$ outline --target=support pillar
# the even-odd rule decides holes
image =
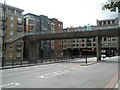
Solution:
[[[37,41],[29,41],[29,56],[30,62],[35,62],[36,59],[38,59],[39,47],[39,41],[35,40]]]
[[[120,35],[118,38],[118,56],[120,56]]]
[[[96,52],[97,56],[96,54],[97,58],[97,61],[100,61],[101,59],[101,39],[103,39],[99,36],[97,36],[96,39]]]

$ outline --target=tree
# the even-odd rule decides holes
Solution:
[[[102,6],[102,10],[110,10],[112,12],[117,12],[117,10],[120,14],[120,1],[116,2],[117,1],[113,2],[107,2]]]

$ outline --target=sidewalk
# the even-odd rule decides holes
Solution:
[[[74,63],[78,62],[76,63],[81,63],[81,66],[86,66],[98,63],[102,61],[106,61],[104,60],[110,59],[108,58],[102,59],[101,61],[97,61],[97,58],[95,57],[89,57],[91,58],[87,58],[87,65],[86,62],[86,58],[77,58],[69,60],[68,62]],[[57,63],[57,62],[43,62],[43,63],[29,64],[18,65],[10,66],[6,66],[2,67],[4,68],[0,67],[0,70],[4,69],[17,68],[22,67],[26,67],[38,65],[50,64]],[[63,61],[58,63],[61,63],[65,61],[66,63],[67,61],[68,60],[63,60]]]

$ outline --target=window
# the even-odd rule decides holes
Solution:
[[[111,46],[111,43],[108,43],[108,46]]]
[[[14,18],[13,15],[12,17],[11,15],[10,20],[12,20],[13,22]]]
[[[16,55],[17,58],[20,58],[21,56],[20,52],[19,54],[18,52]]]
[[[6,14],[4,17],[4,14],[0,14],[0,17],[2,21],[6,21],[7,19]]]
[[[31,19],[29,19],[28,22],[28,24],[35,24],[35,20]]]
[[[84,42],[84,39],[82,39],[82,42]]]
[[[28,28],[30,30],[35,30],[35,26],[29,25]]]
[[[9,57],[13,57],[13,54],[9,54]]]
[[[83,43],[82,46],[85,46]]]
[[[116,43],[112,43],[112,46],[116,46]]]
[[[96,44],[93,44],[93,46],[96,46]]]
[[[102,25],[102,22],[99,22],[99,25]]]
[[[79,45],[80,44],[76,44],[77,48]]]
[[[116,39],[116,37],[112,37],[112,40],[115,41]]]
[[[106,21],[102,22],[105,24],[106,24]]]
[[[106,37],[105,39],[104,37],[104,41],[107,41]]]
[[[111,41],[111,37],[108,37],[108,41]]]
[[[108,21],[108,24],[110,24],[110,21]]]
[[[13,36],[13,31],[10,31],[10,35]]]
[[[112,24],[115,24],[115,20],[112,20]]]
[[[105,43],[102,45],[107,46],[107,44]]]
[[[18,26],[18,27],[17,31],[21,32],[23,30],[22,26]]]
[[[13,46],[10,46],[9,49],[12,50],[13,50]]]
[[[75,47],[75,44],[73,44],[73,47]]]
[[[15,26],[12,24],[10,24],[10,27],[13,28]]]
[[[97,39],[93,38],[93,42],[97,41],[95,40]]]
[[[22,18],[18,18],[18,24],[22,24]]]
[[[72,41],[75,42],[75,40]]]

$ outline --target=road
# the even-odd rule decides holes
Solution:
[[[89,65],[82,65],[81,63],[77,62],[71,62],[50,64],[33,66],[27,67],[16,68],[10,69],[1,70],[2,76],[2,84],[0,87],[9,88],[111,88],[115,87],[116,83],[117,83],[119,74],[117,73],[120,73],[118,70],[118,56],[114,57],[112,57],[106,60],[95,64]],[[77,61],[79,61],[78,59]]]

